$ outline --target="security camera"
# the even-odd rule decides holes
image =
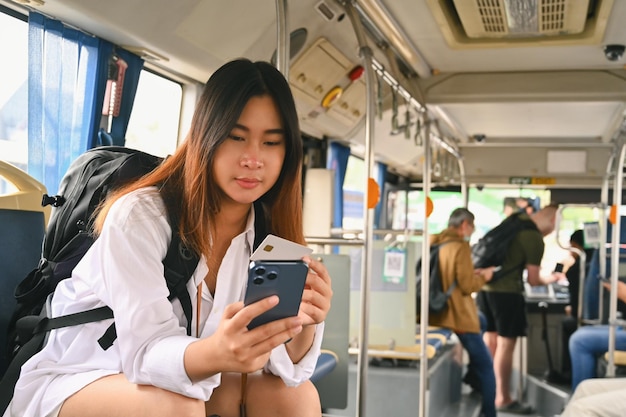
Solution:
[[[477,183],[476,188],[478,191],[483,191],[484,187],[484,184],[478,184]]]
[[[612,45],[607,45],[604,47],[604,51],[606,58],[610,61],[617,61],[621,59],[624,54],[626,48],[625,45],[615,44],[610,44]]]
[[[483,134],[476,134],[472,136],[475,142],[481,143],[485,141],[486,140],[486,136]]]

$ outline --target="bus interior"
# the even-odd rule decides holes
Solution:
[[[55,25],[113,45],[109,62],[115,75],[107,78],[114,95],[117,85],[138,83],[133,112],[141,106],[147,122],[142,126],[131,112],[129,131],[115,137],[113,103],[101,113],[99,144],[119,144],[166,156],[185,138],[199,91],[211,74],[225,62],[240,57],[273,62],[288,79],[296,102],[306,155],[304,209],[306,239],[334,270],[335,300],[326,348],[334,354],[329,373],[317,380],[325,415],[478,416],[481,408],[461,380],[467,360],[452,332],[427,327],[427,321],[415,322],[415,291],[428,291],[414,286],[414,265],[428,254],[426,237],[443,229],[453,208],[465,205],[477,216],[473,243],[502,220],[505,200],[520,199],[537,208],[554,201],[560,204],[555,232],[547,237],[542,268],[550,269],[569,254],[569,237],[575,230],[584,228],[589,248],[599,250],[601,272],[616,281],[626,262],[620,257],[623,177],[626,151],[626,0],[177,0],[0,0],[0,30],[4,80],[0,89],[0,160],[29,173],[36,181],[0,185],[0,208],[23,208],[23,188],[34,187],[32,193],[39,197],[41,186],[54,189],[64,170],[49,178],[32,165],[60,155],[64,140],[77,132],[60,125],[57,149],[48,148],[45,133],[33,141],[33,104],[35,87],[33,74],[32,21],[52,31]],[[527,289],[529,332],[517,345],[513,378],[516,395],[533,405],[536,416],[553,416],[563,409],[571,393],[567,384],[549,382],[545,373],[561,366],[561,322],[569,297],[566,285]],[[403,270],[395,281],[385,275],[383,262],[393,245],[404,249]],[[597,321],[617,322],[615,293],[604,295]],[[606,362],[607,376],[621,375],[620,352],[609,346]],[[126,72],[125,53],[140,61],[140,72]],[[344,179],[337,180],[337,150],[344,153]],[[168,82],[163,89],[148,83],[153,77]],[[72,105],[79,113],[86,103],[75,100]],[[26,208],[41,212],[46,223],[50,211]],[[366,197],[380,193],[372,206]],[[15,36],[9,23],[19,25]],[[69,62],[77,57],[61,55]]]

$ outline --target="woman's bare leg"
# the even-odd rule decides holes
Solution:
[[[152,386],[132,384],[122,373],[101,378],[88,385],[65,401],[60,411],[59,417],[126,417],[130,416],[137,417],[204,417],[204,402]]]
[[[296,387],[287,387],[279,377],[264,373],[248,374],[246,402],[247,417],[262,417],[266,416],[279,417],[321,417],[321,405],[317,390],[312,383],[308,381]],[[213,393],[212,397],[206,405],[206,415],[216,414],[222,417],[239,417],[239,407],[241,395],[241,374],[222,374],[222,383]]]

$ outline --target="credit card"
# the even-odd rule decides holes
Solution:
[[[270,260],[300,260],[303,256],[312,254],[313,250],[303,245],[269,234],[262,242],[254,252],[250,258],[251,261]]]

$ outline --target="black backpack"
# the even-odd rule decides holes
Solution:
[[[472,259],[475,268],[484,268],[492,266],[501,267],[505,260],[510,244],[517,233],[523,230],[538,230],[534,222],[525,216],[522,217],[523,212],[517,212],[507,217],[499,224],[484,235],[477,243],[472,246]],[[495,271],[491,282],[495,281],[518,267],[518,265],[505,271],[500,268]]]
[[[47,229],[39,265],[22,280],[15,290],[17,306],[9,323],[7,354],[11,362],[0,383],[0,411],[4,412],[11,400],[21,367],[25,362],[42,348],[47,332],[53,329],[113,318],[113,311],[107,306],[74,314],[52,318],[46,316],[45,303],[60,281],[71,276],[72,270],[94,242],[91,227],[92,213],[110,191],[155,169],[164,159],[143,152],[124,147],[111,146],[91,149],[80,156],[70,165],[59,186],[59,195],[51,197],[44,194],[42,205],[52,204],[54,208]],[[164,261],[164,276],[170,293],[168,299],[179,299],[187,319],[187,335],[191,334],[192,310],[190,297],[185,287],[197,265],[200,257],[182,244],[177,227],[173,227],[172,239]],[[267,234],[262,208],[255,204],[255,249]],[[108,349],[117,337],[113,323],[98,341],[103,350]],[[172,199],[164,197],[171,225],[178,225],[178,209]]]
[[[430,246],[430,266],[429,270],[430,274],[429,297],[428,304],[430,313],[442,313],[447,307],[447,302],[450,296],[457,285],[456,279],[444,293],[440,273],[439,260],[439,254],[440,248],[450,242],[443,243]],[[418,317],[421,312],[421,302],[422,304],[421,293],[422,277],[421,272],[422,260],[420,257],[416,267],[416,313]]]

